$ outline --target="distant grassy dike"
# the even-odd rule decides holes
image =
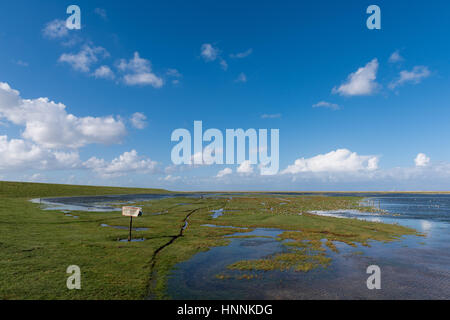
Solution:
[[[317,267],[326,267],[330,261],[326,255],[321,240],[326,239],[326,246],[335,251],[334,242],[339,241],[353,246],[370,244],[371,240],[384,241],[393,241],[406,234],[417,234],[415,230],[399,226],[348,219],[339,219],[306,214],[310,210],[328,210],[342,208],[357,208],[359,197],[289,196],[278,197],[260,194],[220,199],[171,198],[142,203],[145,214],[134,222],[134,227],[148,227],[148,231],[134,232],[132,236],[147,238],[144,242],[125,243],[116,241],[127,237],[127,231],[99,226],[103,223],[110,225],[127,225],[129,221],[118,212],[95,213],[91,212],[77,212],[78,220],[57,211],[45,211],[27,200],[37,197],[44,197],[152,193],[168,193],[168,191],[157,189],[141,189],[0,182],[0,299],[123,299],[168,298],[166,291],[167,276],[176,264],[188,259],[198,252],[229,243],[224,236],[240,232],[244,237],[246,232],[258,227],[271,227],[286,230],[278,240],[291,239],[287,244],[289,252],[257,260],[239,261],[231,265],[221,274],[217,275],[218,281],[224,281],[228,278],[251,279],[264,276],[264,272],[277,269],[304,272]],[[82,290],[67,290],[66,285],[66,268],[72,264],[80,266],[82,275]],[[220,208],[235,210],[213,221],[210,210]],[[203,223],[226,226],[247,227],[247,230],[202,227]],[[187,220],[189,225],[185,231],[181,230]]]

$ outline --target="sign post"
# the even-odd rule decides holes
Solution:
[[[133,218],[134,217],[130,216],[130,222],[129,231],[128,242],[130,242],[132,237],[132,222]]]
[[[133,217],[138,217],[142,216],[142,208],[138,207],[123,207],[122,210],[122,215],[124,216],[128,216],[130,217],[129,234],[128,238],[128,242],[130,242],[132,238],[132,223]]]

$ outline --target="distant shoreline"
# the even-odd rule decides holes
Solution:
[[[83,188],[108,188],[111,190],[106,194],[117,194],[118,190],[124,191],[128,189],[133,192],[140,193],[148,192],[149,193],[180,193],[184,194],[201,193],[207,194],[218,193],[236,194],[239,193],[252,193],[265,194],[269,193],[292,194],[370,194],[450,194],[450,191],[352,191],[348,190],[340,191],[311,191],[307,190],[297,191],[281,191],[277,190],[265,191],[254,191],[250,190],[240,191],[233,191],[217,190],[207,191],[203,190],[185,191],[169,190],[158,188],[130,187],[107,186],[93,185],[81,185],[59,184],[50,183],[28,182],[6,181],[0,180],[0,189],[10,184],[32,185],[51,186],[61,186]],[[124,193],[128,195],[128,192]]]

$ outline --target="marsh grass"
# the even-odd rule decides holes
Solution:
[[[289,251],[258,261],[240,261],[226,272],[237,272],[231,276],[256,281],[255,274],[247,271],[264,269],[307,271],[318,265],[325,265],[329,262],[322,248],[322,240],[326,239],[330,249],[337,240],[351,245],[367,244],[371,241],[393,241],[407,234],[417,234],[414,230],[398,226],[347,219],[339,219],[306,214],[311,210],[325,210],[355,208],[360,198],[312,196],[283,196],[281,200],[273,196],[261,194],[229,198],[199,198],[187,197],[167,198],[139,203],[143,208],[144,216],[133,220],[133,227],[149,228],[145,231],[133,232],[133,237],[146,238],[141,242],[120,242],[116,240],[127,238],[127,230],[100,227],[102,223],[112,226],[128,226],[129,219],[121,216],[121,212],[72,212],[78,219],[67,216],[62,211],[46,211],[28,200],[39,197],[75,196],[118,194],[165,193],[169,191],[155,189],[137,189],[0,182],[0,299],[144,299],[149,297],[159,299],[171,298],[166,293],[167,279],[178,263],[188,260],[197,253],[228,244],[233,240],[227,236],[241,237],[257,228],[276,228],[284,231],[278,240],[292,239],[286,245]],[[70,265],[78,265],[81,269],[81,290],[68,290],[66,286],[66,268]],[[211,216],[211,210],[224,209],[224,214],[215,220]],[[201,226],[205,224],[240,227],[249,229],[217,228]],[[187,228],[183,230],[187,220]]]

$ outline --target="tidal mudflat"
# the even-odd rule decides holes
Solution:
[[[0,297],[6,299],[210,299],[273,298],[277,299],[400,298],[448,298],[449,263],[448,195],[400,205],[394,196],[373,195],[382,203],[380,209],[366,205],[369,195],[349,194],[281,194],[277,193],[191,194],[176,194],[162,190],[151,190],[23,184],[22,188],[17,184],[0,183],[1,206],[0,211],[0,248],[4,258],[0,263]],[[116,241],[127,237],[128,220],[117,211],[124,202],[143,207],[144,215],[133,222],[136,242]],[[64,285],[65,269],[72,264],[80,265],[83,275],[83,290],[68,291]],[[368,290],[366,286],[366,267],[371,264],[378,264],[382,271],[382,290]],[[425,203],[434,210],[429,217]],[[44,201],[29,202],[36,198],[44,198]],[[68,212],[79,219],[67,216]]]

